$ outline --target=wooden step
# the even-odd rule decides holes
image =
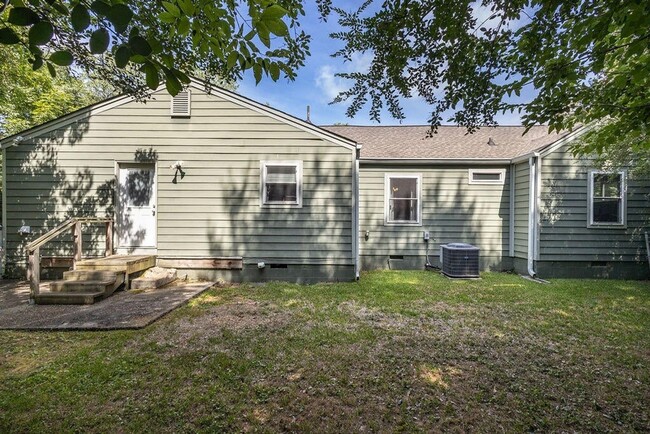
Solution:
[[[63,292],[58,292],[44,291],[35,296],[35,302],[40,305],[51,305],[55,304],[72,305],[85,305],[92,304],[104,296],[104,291],[90,292],[79,292],[75,293]]]
[[[63,280],[70,281],[96,280],[97,281],[113,281],[117,280],[118,274],[125,274],[113,271],[97,270],[75,270],[73,271],[65,271],[63,274]]]
[[[60,281],[55,281],[50,283],[50,291],[55,292],[85,293],[93,293],[99,291],[103,293],[114,285],[115,281],[116,280],[62,280]]]

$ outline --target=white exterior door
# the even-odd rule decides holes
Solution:
[[[139,248],[155,248],[157,236],[156,231],[156,181],[155,164],[143,164],[130,163],[118,165],[118,182],[116,232],[118,248],[127,248],[133,250]]]

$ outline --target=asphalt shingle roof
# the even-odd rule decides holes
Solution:
[[[359,126],[335,125],[321,127],[336,134],[353,140],[362,145],[361,158],[410,159],[512,159],[544,148],[565,136],[568,133],[555,133],[549,134],[547,126],[533,126],[524,136],[525,126],[515,126],[482,127],[473,134],[467,134],[466,128],[454,126],[439,126],[437,133],[427,138],[428,125],[401,126]],[[491,138],[493,144],[488,144]]]

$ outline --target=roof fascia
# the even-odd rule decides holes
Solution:
[[[477,165],[507,165],[511,163],[511,159],[468,158],[438,158],[434,159],[426,158],[405,158],[401,159],[397,158],[360,158],[360,164],[392,164],[415,165],[429,164],[436,165],[443,165],[447,164],[458,165],[470,164]]]

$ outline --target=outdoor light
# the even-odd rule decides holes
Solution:
[[[182,165],[183,167],[184,162],[179,160],[170,165],[170,169],[175,170],[182,170]]]

